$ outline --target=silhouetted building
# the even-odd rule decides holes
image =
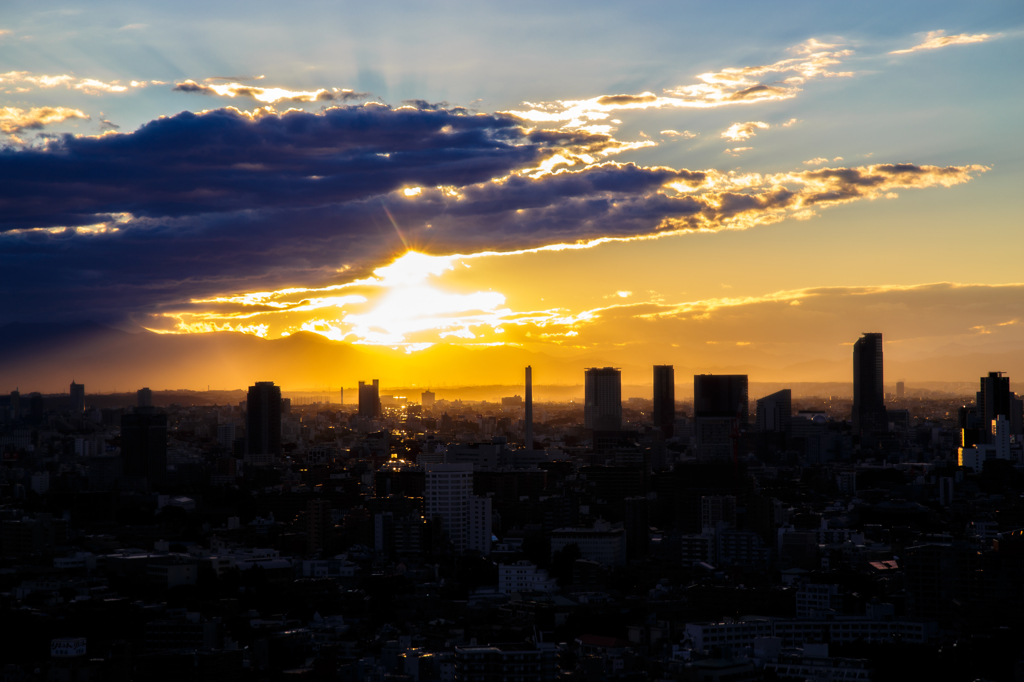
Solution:
[[[21,415],[20,398],[20,392],[16,389],[10,393],[10,402],[11,418],[16,421],[20,419]]]
[[[584,416],[585,428],[596,431],[621,431],[622,419],[621,388],[621,371],[616,368],[606,367],[604,368],[589,368],[585,370],[585,395]]]
[[[73,380],[70,386],[70,393],[71,411],[77,413],[83,412],[85,408],[85,392],[84,385],[75,383]]]
[[[991,424],[1000,415],[1004,416],[1007,420],[1011,421],[1011,405],[1015,396],[1010,390],[1009,377],[1002,372],[989,372],[988,376],[980,378],[980,389],[976,396],[977,413],[980,420],[981,438],[983,443],[992,443]]]
[[[344,389],[342,386],[339,390],[339,404],[344,405]]]
[[[246,424],[246,460],[254,464],[269,464],[281,455],[281,389],[272,382],[258,382],[248,388]]]
[[[141,407],[121,416],[121,447],[123,476],[135,479],[146,479],[152,485],[160,484],[165,479],[167,460],[167,415],[156,411],[154,407]]]
[[[735,417],[744,425],[749,422],[748,378],[744,375],[721,375],[703,374],[694,376],[694,417]]]
[[[734,459],[739,429],[747,425],[749,418],[748,391],[748,377],[744,375],[694,375],[694,421],[698,460],[704,461],[721,461]]]
[[[887,419],[885,413],[883,379],[883,342],[881,333],[865,333],[853,345],[853,388],[854,398],[852,418],[853,433],[858,434],[867,434],[887,431]]]
[[[655,365],[653,369],[653,420],[655,427],[661,429],[665,438],[671,438],[674,433],[675,409],[675,394],[674,367],[670,365]]]
[[[904,399],[906,395],[905,388],[905,382],[899,381],[896,385],[896,395],[897,399]]]
[[[524,424],[524,442],[526,448],[532,450],[534,446],[533,433],[533,407],[532,384],[532,366],[527,366],[525,370],[525,401]]]
[[[358,384],[358,393],[359,397],[358,410],[359,416],[373,419],[381,417],[381,403],[379,395],[379,380],[374,379],[371,385],[361,381]]]
[[[421,393],[421,403],[422,407],[426,408],[430,408],[434,405],[436,398],[435,392],[428,390]]]
[[[472,533],[469,524],[486,520],[489,529],[489,518],[483,519],[470,513],[471,508],[479,513],[469,500],[473,497],[473,464],[426,464],[426,490],[423,497],[426,504],[428,519],[440,525],[449,538],[456,553],[461,554],[470,548],[471,536],[480,536],[480,532]]]
[[[330,500],[309,500],[306,505],[306,534],[307,552],[311,553],[330,549],[330,534],[333,527],[331,515],[331,505]]]
[[[785,389],[756,400],[756,429],[761,432],[789,432],[792,418],[792,393],[790,389]]]
[[[153,405],[152,398],[152,391],[147,387],[137,390],[137,407],[149,407]]]

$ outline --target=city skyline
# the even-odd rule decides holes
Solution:
[[[506,384],[528,364],[551,376],[554,364],[623,367],[625,380],[652,363],[719,373],[748,373],[753,380],[836,381],[854,338],[867,328],[884,331],[895,379],[967,381],[995,367],[1012,373],[1024,347],[1024,290],[1011,256],[1020,249],[1021,137],[1012,133],[1022,105],[1017,72],[1024,21],[1016,4],[930,5],[927,13],[886,5],[821,12],[811,3],[784,14],[751,2],[726,28],[713,5],[690,4],[649,16],[606,5],[585,15],[572,5],[522,14],[504,8],[466,14],[457,4],[399,15],[379,8],[323,7],[316,23],[268,5],[242,19],[226,8],[195,7],[189,21],[162,7],[102,5],[95,16],[15,5],[0,28],[0,55],[12,68],[0,76],[6,175],[0,254],[9,298],[0,325],[72,325],[87,321],[132,333],[157,347],[156,336],[257,336],[265,354],[315,353],[312,342],[278,343],[306,332],[338,343],[326,383],[352,385],[356,350],[387,359],[414,384],[473,378],[455,348],[496,349],[484,362]],[[183,340],[180,362],[193,365],[211,352],[234,357],[235,341]],[[95,386],[108,347],[59,370]],[[308,32],[269,47],[257,38],[278,25]],[[220,374],[201,368],[211,382],[239,387],[245,381],[228,362]],[[553,40],[548,26],[571,16],[580,20],[579,33]],[[280,385],[309,386],[302,371],[281,360]],[[231,37],[194,51],[194,40],[231,24]],[[473,59],[456,58],[453,45],[473,46]],[[138,385],[167,385],[146,376],[141,358]],[[503,57],[525,55],[514,67]]]

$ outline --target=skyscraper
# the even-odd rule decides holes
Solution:
[[[255,464],[270,464],[281,454],[281,390],[271,382],[257,382],[254,386],[249,386],[247,398],[246,433],[246,461]]]
[[[137,405],[140,407],[147,407],[152,406],[152,391],[147,387],[137,390]]]
[[[533,408],[532,385],[532,366],[527,366],[525,370],[525,399],[524,422],[524,443],[526,449],[532,450],[534,446],[533,435]]]
[[[358,410],[359,416],[373,419],[381,417],[381,405],[379,395],[379,380],[374,379],[371,385],[361,381],[358,384],[358,393],[359,397]]]
[[[653,369],[653,420],[655,428],[660,428],[665,438],[673,437],[675,413],[674,367],[670,365],[655,365]]]
[[[470,500],[473,489],[473,464],[435,464],[429,463],[424,465],[426,478],[425,502],[427,518],[436,523],[440,523],[457,553],[461,553],[469,547]]]
[[[621,373],[619,369],[610,367],[602,368],[589,368],[585,370],[585,395],[584,414],[585,428],[596,431],[621,431],[622,419],[621,390]]]
[[[789,432],[792,418],[792,400],[791,389],[785,389],[756,400],[756,427],[759,432]]]
[[[698,459],[702,461],[731,461],[735,455],[735,442],[739,429],[747,425],[749,418],[748,391],[748,375],[694,375],[694,419]]]
[[[977,414],[981,421],[981,432],[985,443],[993,443],[991,431],[992,423],[1000,415],[1005,416],[1009,422],[1011,415],[1011,406],[1013,395],[1010,390],[1009,377],[1002,372],[989,372],[988,376],[980,378],[980,391],[976,394]]]
[[[339,404],[344,405],[344,389],[342,386],[339,390]]]
[[[854,434],[868,434],[887,430],[887,421],[885,412],[883,380],[883,345],[881,333],[865,333],[853,345],[853,386],[854,400],[852,417]]]
[[[432,408],[435,402],[436,398],[435,393],[428,389],[421,394],[421,403],[422,407],[427,409]]]
[[[167,415],[156,411],[154,407],[138,407],[133,412],[121,415],[121,445],[122,471],[124,476],[140,479],[146,479],[150,485],[159,485],[165,477],[167,462]]]
[[[85,394],[84,385],[75,383],[73,380],[70,385],[70,389],[71,411],[77,413],[83,412],[85,408]]]
[[[749,420],[748,387],[748,375],[721,375],[703,374],[694,376],[694,417],[737,417],[741,424],[747,424]]]

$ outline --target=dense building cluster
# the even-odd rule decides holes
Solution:
[[[618,368],[586,368],[583,403],[534,403],[532,369],[526,368],[524,394],[487,402],[446,400],[427,390],[416,400],[382,393],[378,381],[358,382],[358,404],[286,396],[272,381],[257,381],[244,392],[150,391],[92,396],[77,382],[62,396],[14,392],[0,400],[0,607],[5,625],[4,680],[257,680],[310,678],[353,681],[730,680],[1007,679],[1019,669],[1024,614],[1024,411],[1006,376],[996,371],[981,378],[976,396],[939,395],[900,384],[885,393],[881,334],[866,334],[853,345],[853,397],[795,396],[788,388],[752,397],[747,375],[695,375],[692,401],[677,401],[673,366],[653,367],[653,398],[623,398]]]

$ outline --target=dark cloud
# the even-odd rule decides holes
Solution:
[[[297,111],[253,118],[228,108],[197,115],[187,112],[149,122],[134,133],[92,138],[64,136],[44,149],[0,153],[0,173],[10,180],[0,185],[0,230],[87,224],[106,213],[129,212],[138,217],[179,216],[344,202],[394,190],[405,185],[465,185],[480,182],[538,161],[548,149],[573,144],[607,142],[608,136],[575,133],[567,139],[530,141],[514,119],[497,116],[463,116],[444,111],[428,111],[371,106],[333,108],[319,115]]]
[[[555,153],[594,153],[616,143],[610,136],[576,131],[531,131],[513,117],[372,104],[356,107],[336,107],[317,114],[298,111],[254,116],[230,109],[156,119],[132,133],[91,137],[59,136],[42,147],[0,151],[0,285],[7,294],[0,321],[85,318],[109,323],[160,311],[188,309],[192,298],[297,285],[316,286],[360,277],[409,248],[435,253],[517,249],[608,237],[632,238],[667,230],[714,229],[774,222],[790,212],[861,197],[875,197],[894,188],[963,183],[976,168],[933,168],[906,164],[808,171],[762,182],[722,173],[608,163],[531,177],[524,173]],[[399,189],[421,187],[409,197]]]
[[[310,92],[289,91],[278,88],[266,88],[233,83],[222,85],[208,85],[197,83],[191,79],[175,84],[173,91],[213,96],[236,97],[246,97],[259,101],[275,103],[281,102],[290,103],[313,102],[351,102],[372,98],[372,93],[347,90],[328,90],[323,88]],[[204,79],[209,82],[220,77]]]
[[[650,94],[645,94],[641,95],[611,95],[603,96],[597,99],[597,103],[601,105],[625,105],[637,103],[649,103],[657,100],[657,96]]]
[[[402,101],[403,105],[426,111],[449,111],[455,113],[468,113],[467,109],[463,107],[452,107],[448,102],[444,101],[434,103],[421,99],[407,99]]]

